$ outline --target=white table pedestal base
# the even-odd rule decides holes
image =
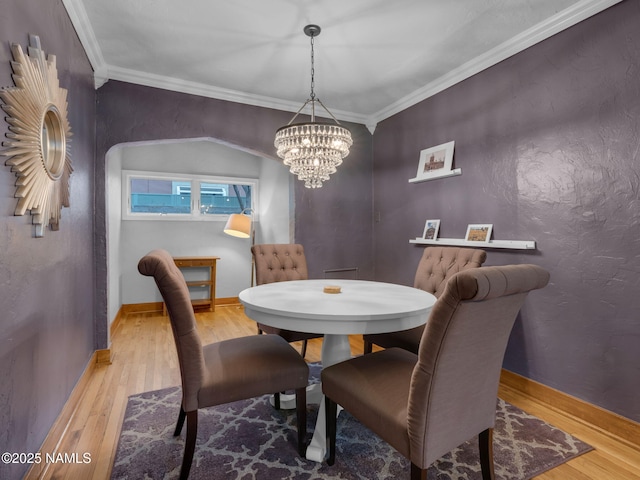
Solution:
[[[327,452],[326,447],[327,443],[326,430],[325,399],[322,393],[321,382],[307,386],[307,404],[319,404],[317,420],[312,439],[306,451],[306,459],[313,461],[320,462],[324,461]],[[348,335],[325,335],[323,338],[322,353],[322,366],[326,367],[347,360],[351,358],[351,353]],[[295,395],[289,394],[280,394],[280,407],[283,409],[295,409]],[[338,404],[337,414],[339,415],[342,409]],[[274,400],[271,396],[271,404],[274,405]]]
[[[306,388],[307,394],[307,404],[319,404],[323,399],[321,384],[311,384]],[[280,393],[280,408],[285,410],[289,410],[296,409],[296,403],[295,394],[286,394]],[[270,404],[275,407],[274,396],[270,396]]]
[[[351,358],[351,353],[348,335],[340,335],[326,334],[323,338],[322,353],[322,362],[324,368]],[[306,452],[306,458],[313,461],[320,462],[324,461],[327,453],[326,419],[325,410],[325,399],[323,394],[320,401],[316,424],[313,436]],[[338,416],[342,409],[339,405],[338,408]]]

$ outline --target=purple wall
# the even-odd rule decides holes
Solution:
[[[154,140],[210,137],[266,157],[276,158],[273,143],[275,131],[290,120],[294,113],[278,111],[114,81],[109,81],[98,90],[97,158],[96,169],[96,225],[95,236],[97,263],[97,303],[98,319],[96,326],[100,347],[105,348],[107,340],[106,253],[105,184],[105,156],[109,148],[121,143]],[[350,154],[329,181],[321,189],[307,190],[301,181],[295,181],[295,241],[303,244],[309,253],[309,271],[311,278],[322,278],[324,269],[359,266],[361,278],[372,278],[372,196],[371,192],[372,172],[372,141],[369,133],[363,125],[348,125],[355,140]]]
[[[374,211],[379,212],[381,221],[374,226],[376,279],[410,284],[423,247],[408,244],[409,238],[421,236],[426,218],[441,218],[440,237],[463,238],[468,223],[494,223],[493,239],[537,241],[536,252],[489,250],[487,264],[536,263],[551,271],[551,284],[542,291],[531,294],[512,335],[505,362],[508,369],[640,422],[640,119],[640,1],[625,1],[379,124],[374,136]],[[461,176],[415,184],[406,181],[415,176],[420,150],[452,140],[456,141],[454,167],[463,169]]]
[[[36,452],[41,444],[94,351],[94,301],[93,212],[95,91],[93,85],[93,72],[61,1],[20,0],[2,3],[0,14],[0,86],[9,87],[14,85],[12,78],[10,43],[18,43],[26,50],[29,34],[39,35],[44,53],[56,55],[60,85],[68,90],[69,118],[72,130],[71,153],[74,171],[70,181],[70,208],[63,208],[59,231],[46,230],[44,238],[35,238],[30,215],[13,216],[17,201],[14,197],[16,176],[0,161],[0,313],[0,444],[0,452]],[[6,465],[0,463],[0,478],[20,478],[28,465]],[[8,132],[8,124],[1,119],[1,136]]]

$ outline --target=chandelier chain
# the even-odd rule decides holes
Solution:
[[[315,72],[314,65],[314,35],[310,35],[311,51],[311,81],[310,88],[311,86],[310,94],[310,98],[311,100],[315,99],[314,87],[315,83],[314,76]]]

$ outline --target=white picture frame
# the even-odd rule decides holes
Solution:
[[[420,152],[420,156],[417,174],[415,180],[419,181],[427,179],[440,177],[452,171],[452,166],[455,142],[451,141],[440,145],[425,149]]]
[[[485,243],[489,243],[491,237],[493,225],[491,224],[469,224],[465,236],[465,240],[469,242]]]
[[[429,219],[431,220],[426,220],[422,238],[426,240],[437,240],[439,229],[440,223],[440,219]]]

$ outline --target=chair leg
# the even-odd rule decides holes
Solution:
[[[280,394],[281,393],[277,392],[275,393],[274,394],[274,407],[276,410],[280,410]]]
[[[298,450],[301,457],[304,457],[306,452],[307,417],[306,387],[296,389],[296,413],[298,436]]]
[[[307,349],[307,345],[308,343],[307,339],[304,339],[302,345],[301,354],[302,358],[305,358]]]
[[[180,472],[180,480],[187,480],[189,475],[190,470],[195,450],[195,446],[197,434],[198,414],[198,410],[194,410],[186,413],[187,421],[187,430],[183,460]]]
[[[186,417],[186,413],[181,405],[178,419],[174,433],[174,436],[179,436],[181,432]]]
[[[337,404],[328,397],[325,396],[325,408],[326,424],[327,446],[328,455],[327,458],[327,464],[332,466],[335,462],[335,455],[337,428],[336,426],[337,422]]]
[[[372,343],[366,340],[364,340],[364,348],[363,353],[366,354],[372,353],[372,349],[373,345]]]
[[[479,434],[479,443],[480,459],[482,475],[483,480],[494,480],[495,476],[494,472],[493,451],[493,444],[492,440],[493,432],[493,428],[488,428]]]
[[[414,464],[415,463],[411,463],[411,480],[426,480],[427,478],[427,469],[422,469]]]

